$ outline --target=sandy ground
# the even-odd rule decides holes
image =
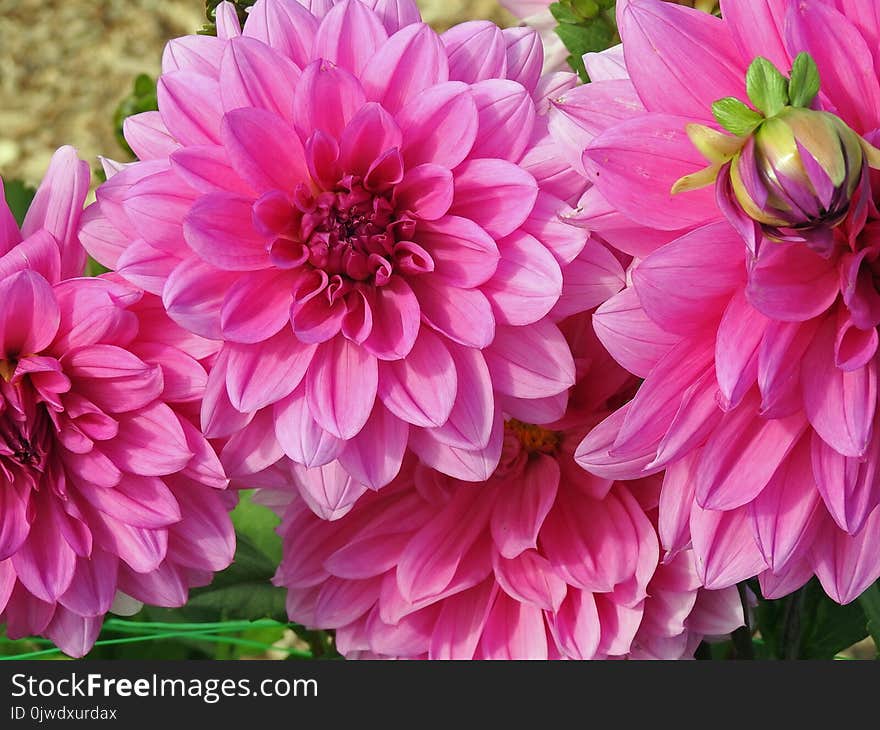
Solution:
[[[163,44],[172,37],[194,31],[205,21],[203,0],[0,0],[0,175],[6,179],[19,178],[33,185],[40,180],[53,151],[62,144],[73,144],[91,165],[99,154],[118,158],[122,153],[113,135],[112,118],[117,104],[130,90],[134,77],[140,73],[157,74]],[[440,30],[465,19],[490,18],[505,25],[511,20],[494,0],[420,0],[425,19]]]

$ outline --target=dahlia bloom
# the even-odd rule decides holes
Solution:
[[[224,489],[227,481],[217,456],[192,420],[208,376],[200,360],[212,356],[217,346],[183,331],[167,319],[158,299],[112,277],[73,278],[82,272],[86,257],[75,236],[88,186],[88,167],[69,146],[57,150],[20,231],[4,202],[0,203],[0,415],[0,618],[10,638],[42,633],[72,656],[83,656],[91,647],[115,598],[172,607],[185,604],[188,586],[202,585],[232,561],[235,540]]]
[[[562,268],[582,251],[587,235],[558,221],[573,190],[532,98],[540,99],[541,46],[535,33],[521,28],[502,31],[490,23],[465,23],[440,36],[422,23],[412,0],[322,3],[307,7],[293,0],[257,0],[242,30],[228,2],[218,8],[218,37],[190,36],[169,42],[158,87],[159,110],[128,119],[125,137],[140,158],[101,187],[83,230],[83,242],[95,258],[135,284],[161,295],[170,317],[193,333],[223,342],[207,386],[201,421],[207,437],[230,437],[221,456],[231,478],[253,475],[287,457],[310,468],[337,461],[361,482],[377,489],[395,477],[408,446],[435,468],[466,479],[484,479],[498,463],[502,440],[500,409],[507,398],[532,399],[535,420],[559,418],[575,369],[563,337],[547,316],[562,294]]]
[[[631,656],[673,658],[690,656],[704,635],[726,634],[742,623],[742,609],[736,588],[713,592],[701,589],[691,551],[683,551],[662,564],[654,521],[659,481],[653,477],[629,484],[589,475],[574,464],[574,451],[586,431],[608,412],[610,404],[632,389],[635,380],[613,362],[592,334],[587,317],[577,316],[563,323],[575,351],[579,378],[563,420],[543,427],[508,418],[504,425],[504,446],[500,464],[488,480],[475,484],[454,479],[408,459],[401,474],[383,490],[366,494],[343,516],[331,521],[319,518],[298,494],[274,502],[282,507],[283,560],[274,582],[287,588],[289,618],[308,626],[335,629],[338,648],[345,656],[448,659],[587,659]]]
[[[577,222],[635,257],[630,286],[596,311],[595,331],[615,358],[644,381],[634,399],[599,425],[580,446],[577,459],[585,468],[610,478],[634,478],[665,469],[658,530],[669,554],[692,545],[702,581],[711,589],[759,575],[765,597],[777,597],[797,588],[815,574],[833,600],[850,602],[880,575],[880,430],[877,426],[877,352],[880,299],[877,288],[878,178],[859,171],[880,126],[878,24],[870,3],[769,0],[723,0],[722,19],[654,0],[633,0],[617,4],[625,65],[605,66],[606,75],[576,93],[565,120],[569,155],[581,144],[584,170],[595,184],[582,199]],[[739,104],[737,115],[780,120],[771,139],[742,135],[761,155],[743,163],[740,190],[730,188],[734,175],[719,175],[717,186],[671,195],[675,181],[698,174],[706,165],[706,139],[723,136],[712,110],[718,100]],[[818,69],[818,95],[809,107],[791,115],[805,91],[803,68],[791,70],[799,53],[809,54]],[[767,97],[768,86],[745,85],[747,71],[759,55],[781,72],[764,74],[779,98]],[[605,119],[589,128],[590,110],[605,108]],[[773,155],[773,146],[788,147],[790,157]]]

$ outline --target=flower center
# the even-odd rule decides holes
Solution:
[[[506,428],[516,436],[525,451],[529,453],[535,453],[552,454],[556,452],[562,440],[562,433],[539,426],[525,423],[511,418],[506,424]]]
[[[314,196],[301,191],[296,202],[302,213],[299,225],[299,239],[308,252],[308,263],[331,276],[337,274],[354,281],[373,281],[377,286],[386,283],[394,268],[394,249],[398,239],[413,235],[414,223],[410,220],[398,220],[388,196],[367,191],[360,179],[349,178],[342,181],[336,190],[322,192]]]

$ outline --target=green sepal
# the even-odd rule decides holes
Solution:
[[[764,121],[764,117],[760,114],[735,97],[725,97],[714,102],[712,106],[713,115],[718,123],[730,133],[740,137],[748,136]]]
[[[787,78],[766,58],[759,56],[749,66],[746,77],[746,88],[748,96],[754,106],[769,117],[776,114],[789,104],[789,83]]]
[[[798,107],[810,107],[820,88],[820,78],[817,66],[810,54],[801,51],[796,57],[792,66],[789,88],[790,105]]]

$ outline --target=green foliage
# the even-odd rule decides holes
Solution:
[[[36,190],[19,180],[13,179],[4,181],[4,189],[6,202],[19,226],[21,225],[29,207],[35,195]]]
[[[714,102],[712,106],[713,115],[720,125],[736,136],[749,136],[765,118],[761,114],[753,110],[741,101],[733,97],[725,97]]]
[[[156,81],[147,74],[140,74],[134,79],[132,91],[120,102],[115,112],[113,121],[115,137],[124,151],[133,159],[135,155],[125,140],[123,133],[123,123],[127,117],[147,111],[153,111],[158,109],[156,90]]]
[[[867,630],[874,642],[876,649],[880,650],[880,584],[875,583],[866,590],[859,598],[859,603],[867,618]]]
[[[549,7],[557,23],[556,32],[571,54],[568,59],[569,64],[579,75],[584,82],[589,81],[582,58],[585,53],[605,50],[619,42],[615,19],[614,0],[560,0]]]
[[[758,658],[771,659],[832,659],[840,652],[865,638],[868,634],[866,613],[858,601],[842,606],[828,598],[818,581],[814,578],[805,587],[782,599],[773,601],[760,600],[756,611],[758,628],[763,642],[756,646]]]
[[[764,113],[768,117],[776,114],[789,104],[789,83],[787,78],[766,58],[759,56],[753,60],[747,71],[746,78],[746,88],[748,96],[755,107]]]
[[[820,76],[815,62],[807,52],[800,52],[794,60],[790,77],[789,92],[791,104],[798,107],[809,107],[820,90]]]

